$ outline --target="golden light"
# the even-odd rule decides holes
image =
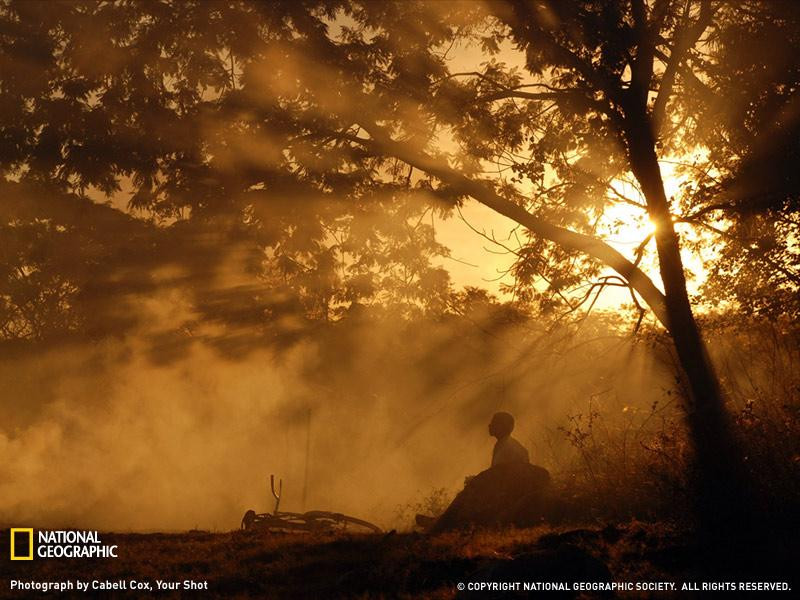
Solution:
[[[635,261],[641,254],[638,265],[653,281],[657,287],[662,288],[653,236],[657,227],[647,216],[645,199],[639,187],[631,179],[621,178],[612,181],[609,187],[608,203],[598,224],[598,234],[628,258]],[[675,223],[676,231],[684,240],[694,242],[700,241],[706,250],[699,254],[689,249],[685,243],[681,254],[690,293],[696,293],[707,278],[707,264],[714,259],[713,235],[708,231],[686,223]],[[690,176],[680,172],[679,165],[681,160],[661,160],[660,165],[665,192],[674,213],[678,211],[678,203],[685,185],[690,182]],[[630,301],[629,290],[619,288],[608,292],[597,306],[612,308],[622,302]]]
[[[475,202],[467,202],[457,218],[436,221],[437,239],[451,249],[451,256],[440,261],[441,266],[450,272],[453,283],[458,287],[469,285],[483,287],[502,298],[512,299],[499,290],[501,284],[514,284],[509,269],[517,257],[487,240],[492,237],[508,247],[517,247],[518,241],[514,234],[519,225]],[[653,281],[658,288],[662,289],[654,238],[656,227],[647,214],[645,200],[639,188],[630,178],[620,178],[612,181],[607,192],[607,202],[601,215],[597,216],[595,234],[632,261],[642,252],[638,265]],[[696,293],[707,278],[706,264],[714,260],[712,233],[685,223],[675,223],[676,231],[686,241],[701,241],[706,249],[700,255],[685,246],[681,253],[690,293]],[[679,159],[662,161],[661,167],[666,196],[670,199],[673,212],[677,212],[683,185],[689,183],[690,175],[680,172]],[[631,305],[630,291],[624,287],[605,287],[594,305],[594,310],[619,310],[621,306]],[[585,286],[566,294],[580,299],[586,292]],[[601,277],[616,274],[609,268],[600,273]],[[485,239],[475,233],[476,229],[485,233]]]
[[[656,225],[647,215],[645,198],[640,188],[630,178],[617,178],[610,183],[608,197],[609,201],[598,224],[601,229],[600,234],[608,234],[607,241],[624,252],[626,246],[634,245],[634,249],[656,231]],[[665,193],[674,209],[681,192],[681,186],[687,183],[687,178],[677,172],[677,161],[664,161],[660,164]]]

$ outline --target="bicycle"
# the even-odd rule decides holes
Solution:
[[[270,475],[270,485],[272,494],[275,499],[275,506],[272,513],[257,513],[253,510],[248,510],[244,515],[241,522],[241,529],[247,531],[264,531],[272,533],[285,532],[326,532],[347,531],[359,533],[383,533],[379,527],[367,521],[340,513],[318,510],[301,513],[278,511],[280,501],[282,493],[282,480],[279,480],[279,487],[276,493],[274,482],[274,475]]]

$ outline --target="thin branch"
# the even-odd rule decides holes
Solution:
[[[713,14],[710,0],[703,0],[701,4],[700,13],[696,22],[691,26],[687,27],[683,24],[675,31],[674,40],[661,82],[660,88],[653,107],[653,124],[657,139],[664,124],[667,103],[675,83],[676,75],[684,60],[689,49],[694,46],[711,21]],[[689,3],[687,3],[683,21],[688,20]]]
[[[645,238],[638,246],[635,251],[635,259],[633,264],[637,266],[639,265],[642,259],[646,247],[653,238],[653,234],[651,231]]]

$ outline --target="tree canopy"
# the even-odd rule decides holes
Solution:
[[[663,284],[638,268],[658,236],[648,236],[627,256],[608,244],[615,205],[640,210],[660,227],[675,221],[684,249],[718,249],[699,303],[731,302],[747,311],[795,315],[798,275],[796,199],[798,15],[791,3],[633,1],[335,2],[4,2],[0,8],[0,170],[4,176],[2,314],[5,337],[35,337],[78,328],[114,315],[97,309],[111,290],[99,283],[137,260],[181,263],[198,276],[224,261],[232,241],[249,243],[241,269],[260,278],[254,286],[237,284],[238,293],[197,299],[211,316],[253,325],[287,311],[309,319],[330,319],[361,303],[400,305],[407,311],[444,310],[451,295],[448,275],[435,260],[449,251],[436,240],[430,215],[447,216],[472,197],[523,225],[511,250],[517,257],[505,292],[527,310],[572,310],[604,285],[630,285],[666,325]],[[686,176],[676,197],[650,203],[647,197],[654,164],[637,164],[649,146]],[[155,285],[154,277],[128,271],[135,286]],[[620,192],[620,180],[633,181],[636,197]],[[106,207],[95,200],[101,192],[114,200]],[[784,39],[780,46],[758,40]]]

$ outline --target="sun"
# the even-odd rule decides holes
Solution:
[[[639,186],[631,178],[621,177],[610,181],[607,197],[608,201],[598,222],[599,227],[605,231],[607,241],[622,251],[628,246],[632,245],[637,248],[655,233],[656,225],[649,217],[644,196]],[[687,179],[676,172],[676,163],[672,161],[664,161],[660,166],[665,193],[672,206],[680,195],[682,187]]]
[[[605,208],[598,221],[597,232],[606,242],[640,267],[653,281],[657,287],[662,288],[655,242],[656,225],[649,217],[644,196],[636,183],[629,178],[621,177],[610,182]],[[682,222],[675,222],[675,228],[679,236],[693,244],[682,244],[681,256],[690,293],[696,293],[707,279],[708,265],[713,259],[713,241],[711,232]],[[665,160],[660,163],[665,192],[674,212],[685,185],[689,182],[689,177],[678,170],[679,160]],[[604,305],[611,306],[629,291],[623,290],[618,293],[609,293]],[[704,247],[710,250],[698,254],[688,247]]]
[[[518,224],[476,202],[466,202],[458,218],[436,221],[436,238],[451,250],[451,254],[440,261],[440,266],[448,271],[455,285],[485,287],[502,297],[506,297],[497,290],[501,283],[514,284],[509,271],[517,257],[475,234],[476,228],[512,248],[518,241],[514,234],[518,229]],[[656,227],[647,214],[645,199],[637,185],[631,179],[620,177],[611,182],[602,214],[596,215],[596,227],[593,233],[637,265],[663,292],[654,237]],[[707,252],[700,256],[684,246],[681,253],[690,293],[696,293],[707,278],[707,266],[713,258]],[[684,174],[677,172],[679,160],[662,163],[662,176],[666,193],[676,211],[683,186],[689,181]],[[621,306],[631,304],[630,290],[625,287],[605,287],[594,305],[594,309],[619,310]],[[683,223],[676,223],[676,231],[685,240],[708,240],[709,233]],[[579,299],[586,291],[586,286],[581,286],[568,294]],[[600,273],[599,277],[619,275],[607,267]]]

